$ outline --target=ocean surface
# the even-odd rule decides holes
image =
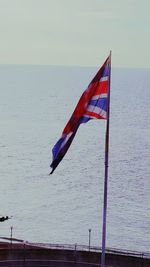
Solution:
[[[81,126],[67,154],[52,176],[49,176],[51,159],[51,149],[60,136],[63,129],[71,115],[79,98],[97,71],[97,68],[73,67],[36,66],[0,65],[0,216],[13,216],[10,220],[0,223],[0,236],[10,237],[10,229],[13,225],[13,237],[35,242],[43,242],[65,244],[79,244],[88,245],[88,239],[89,229],[91,229],[91,246],[101,246],[102,213],[103,203],[104,151],[105,130],[106,122],[101,120],[93,120]],[[112,69],[111,92],[110,139],[109,171],[108,200],[107,233],[106,247],[150,252],[150,69]]]

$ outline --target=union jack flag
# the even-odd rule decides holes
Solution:
[[[50,166],[52,170],[50,174],[52,174],[58,165],[65,155],[69,148],[72,142],[80,124],[85,123],[92,119],[102,119],[106,120],[108,111],[109,100],[110,78],[110,72],[111,68],[110,59],[110,55],[106,60],[82,95],[70,119],[64,129],[62,133],[61,137],[54,146],[52,150],[53,159]]]

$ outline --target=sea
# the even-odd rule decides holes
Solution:
[[[8,216],[12,218],[0,224],[0,237],[11,237],[11,228],[13,237],[31,242],[38,242],[60,244],[69,244],[88,245],[89,239],[89,229],[91,229],[91,246],[101,247],[104,175],[104,151],[106,120],[92,120],[80,127],[68,152],[53,174],[49,176],[52,157],[51,150],[60,136],[80,97],[98,70],[97,67],[44,66],[24,65],[0,65],[0,216]],[[110,140],[107,219],[107,228],[106,247],[144,252],[150,252],[150,69],[127,69],[112,68],[111,83],[110,124]]]

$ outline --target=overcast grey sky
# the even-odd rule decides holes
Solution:
[[[150,0],[92,0],[0,0],[0,64],[38,64],[63,65],[99,66],[112,49],[112,58],[113,66],[118,67],[150,67],[150,57],[149,53],[150,45]]]

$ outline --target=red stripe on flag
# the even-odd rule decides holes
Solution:
[[[93,117],[99,119],[107,119],[101,116],[101,115],[94,112],[86,111],[84,115],[86,115],[93,118]]]
[[[102,81],[98,83],[97,88],[94,94],[94,95],[107,94],[108,92],[108,81]]]

